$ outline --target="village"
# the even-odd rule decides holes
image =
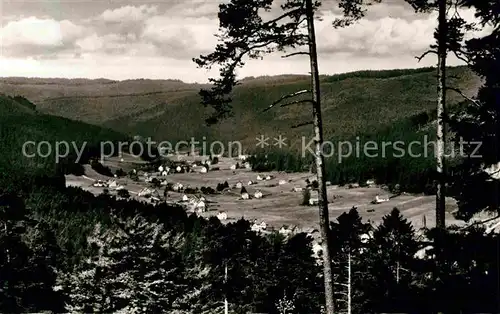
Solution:
[[[85,175],[79,177],[72,175],[66,176],[67,185],[80,187],[95,194],[106,193],[121,198],[130,197],[155,204],[162,202],[181,205],[189,212],[205,217],[215,216],[224,223],[233,222],[241,218],[253,222],[252,230],[263,233],[277,231],[285,236],[298,232],[305,232],[318,239],[318,218],[317,197],[315,174],[309,173],[295,173],[275,172],[261,173],[252,171],[247,155],[231,158],[219,156],[211,158],[206,156],[182,154],[171,155],[162,162],[149,163],[126,154],[119,157],[106,158],[101,164],[116,173],[112,178],[99,173],[89,165],[85,165]],[[384,186],[377,186],[373,180],[368,180],[361,188],[359,184],[351,184],[347,186],[338,186],[327,183],[327,194],[329,205],[330,221],[355,207],[363,219],[376,224],[396,206],[417,230],[435,225],[434,196],[402,194],[392,195]],[[452,213],[456,208],[456,202],[452,199],[447,199],[447,220],[451,224],[464,224],[454,218]]]

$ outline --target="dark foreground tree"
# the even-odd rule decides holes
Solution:
[[[47,311],[58,311],[62,309],[60,295],[52,290],[52,286],[55,281],[55,274],[54,269],[56,262],[54,256],[57,252],[55,238],[43,225],[29,219],[24,205],[20,198],[14,195],[0,193],[0,250],[3,254],[0,254],[0,311],[6,313],[34,312]]]
[[[499,203],[500,199],[499,186],[499,177],[500,148],[498,135],[500,131],[500,3],[495,0],[466,0],[464,5],[476,9],[476,16],[481,22],[482,27],[490,27],[491,32],[485,36],[471,39],[465,43],[465,54],[469,61],[470,68],[485,82],[474,99],[467,97],[467,105],[464,111],[453,117],[450,124],[459,138],[470,144],[463,147],[466,157],[464,161],[455,171],[456,177],[452,178],[454,197],[458,199],[459,210],[458,214],[460,218],[467,220],[478,212],[485,211],[500,215]]]
[[[165,230],[162,224],[149,222],[140,215],[132,219],[121,219],[114,216],[114,228],[104,228],[99,223],[88,240],[95,254],[69,273],[61,273],[55,290],[64,292],[69,298],[66,311],[134,313],[168,312],[172,311],[178,299],[186,292],[181,282],[181,261],[179,252],[183,241],[182,237],[171,232]]]
[[[319,9],[321,2],[310,0],[285,0],[276,11],[274,0],[232,0],[228,3],[221,4],[219,13],[220,29],[219,38],[220,42],[216,47],[214,52],[206,56],[202,56],[193,60],[201,67],[210,68],[214,65],[220,66],[220,79],[209,79],[213,85],[210,90],[201,90],[202,104],[213,107],[214,113],[205,121],[209,124],[217,123],[221,119],[232,116],[231,101],[230,93],[237,84],[235,69],[244,65],[244,58],[259,59],[265,54],[277,51],[281,52],[307,45],[308,51],[296,51],[286,56],[303,55],[309,56],[311,75],[311,89],[296,92],[282,97],[270,105],[266,110],[270,109],[281,103],[281,107],[297,104],[312,104],[312,121],[300,124],[295,127],[310,124],[314,124],[314,132],[316,173],[319,187],[318,192],[318,200],[321,236],[322,236],[326,308],[327,313],[334,313],[333,282],[328,240],[329,228],[328,206],[324,176],[325,172],[324,157],[322,153],[323,135],[320,96],[319,75],[317,57],[314,21],[315,12]],[[347,25],[364,15],[361,5],[372,1],[366,0],[360,0],[353,2],[349,0],[340,0],[338,4],[347,18],[338,22],[338,26]],[[282,11],[274,17],[265,21],[263,15],[272,15],[277,11]],[[283,102],[290,99],[298,99],[287,103]],[[295,98],[303,95],[310,95],[306,97]]]
[[[462,52],[462,45],[465,31],[472,29],[473,25],[467,23],[460,15],[459,10],[464,5],[464,1],[460,0],[404,0],[414,8],[416,12],[438,12],[438,25],[434,34],[435,42],[423,55],[416,58],[420,61],[427,55],[431,53],[437,55],[437,102],[436,149],[435,153],[436,163],[436,227],[445,229],[445,203],[447,175],[445,154],[447,134],[446,122],[447,118],[446,96],[448,91],[446,72],[447,56],[449,52],[454,53],[461,60],[466,61]]]

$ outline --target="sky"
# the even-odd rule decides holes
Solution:
[[[204,83],[217,72],[198,69],[192,58],[212,51],[217,43],[218,21],[217,16],[219,3],[224,0],[170,0],[158,1],[136,0],[0,0],[0,76],[83,78],[105,78],[119,80],[140,78],[157,79],[179,79],[183,81]],[[335,0],[323,0],[321,19],[315,22],[318,50],[320,74],[331,74],[363,70],[410,68],[436,65],[435,55],[430,55],[419,63],[415,57],[425,52],[433,41],[433,34],[436,23],[436,14],[417,14],[402,0],[386,0],[381,4],[371,6],[365,19],[348,28],[334,29],[330,24],[340,14]],[[307,56],[283,58],[278,54],[272,54],[261,60],[250,60],[238,73],[238,77],[287,74],[307,74],[309,70]],[[463,11],[462,16],[471,21],[474,15],[472,11]],[[451,55],[449,65],[460,65],[459,61]]]

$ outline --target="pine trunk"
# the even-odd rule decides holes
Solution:
[[[326,190],[324,157],[322,153],[323,137],[320,96],[320,91],[317,54],[314,24],[314,16],[312,0],[306,0],[306,4],[309,42],[309,47],[311,74],[312,97],[313,107],[313,118],[315,142],[315,150],[316,172],[318,184],[318,201],[319,209],[320,231],[322,239],[322,248],[324,275],[326,311],[329,314],[334,314],[334,297],[333,282],[332,265],[330,253],[329,236],[329,216]]]
[[[437,93],[438,97],[437,110],[437,152],[436,150],[437,174],[436,207],[436,228],[445,229],[445,186],[446,182],[445,153],[446,130],[445,121],[446,113],[445,109],[446,99],[446,60],[447,56],[446,39],[447,26],[446,7],[446,0],[439,0],[439,7],[438,30],[438,76]]]

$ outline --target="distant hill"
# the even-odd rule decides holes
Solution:
[[[36,111],[36,105],[31,102],[27,99],[21,96],[13,96],[15,97],[5,95],[0,93],[0,116],[4,116],[14,114],[34,114]]]
[[[129,80],[125,81],[10,78],[0,79],[0,91],[12,95],[22,95],[35,102],[39,111],[107,127],[132,135],[152,136],[157,140],[189,140],[192,136],[201,141],[204,135],[208,140],[234,141],[239,140],[248,148],[255,147],[255,137],[262,134],[273,137],[282,134],[291,139],[294,147],[300,147],[300,137],[312,135],[310,126],[292,129],[293,125],[311,120],[311,111],[308,105],[297,105],[285,108],[276,108],[264,114],[260,112],[275,100],[288,93],[309,88],[309,77],[301,75],[283,75],[242,79],[242,84],[235,89],[233,97],[234,117],[212,127],[205,126],[204,119],[208,116],[210,109],[201,107],[198,90],[207,85],[189,84],[176,80]],[[321,77],[322,101],[325,137],[347,137],[390,127],[391,123],[434,109],[436,105],[436,68],[422,68],[409,70],[363,71]],[[450,85],[461,89],[468,95],[475,93],[481,81],[465,67],[449,68]],[[455,92],[449,92],[449,104],[452,105],[462,100]]]
[[[80,150],[82,143],[86,142],[85,156],[97,152],[101,141],[112,141],[127,140],[126,136],[118,132],[98,126],[61,117],[38,113],[35,104],[22,97],[11,97],[0,94],[0,177],[10,177],[14,172],[21,173],[30,173],[53,174],[61,165],[56,163],[54,154],[56,142],[67,141],[71,147],[73,141]],[[23,152],[23,144],[30,140],[37,144],[43,141],[50,143],[52,151],[46,158],[38,155],[32,158],[24,157]],[[76,159],[75,151],[72,147],[65,163],[70,165]],[[42,151],[44,155],[49,151],[45,145]],[[29,145],[29,154],[34,149],[34,145]],[[65,152],[61,148],[61,153]]]

